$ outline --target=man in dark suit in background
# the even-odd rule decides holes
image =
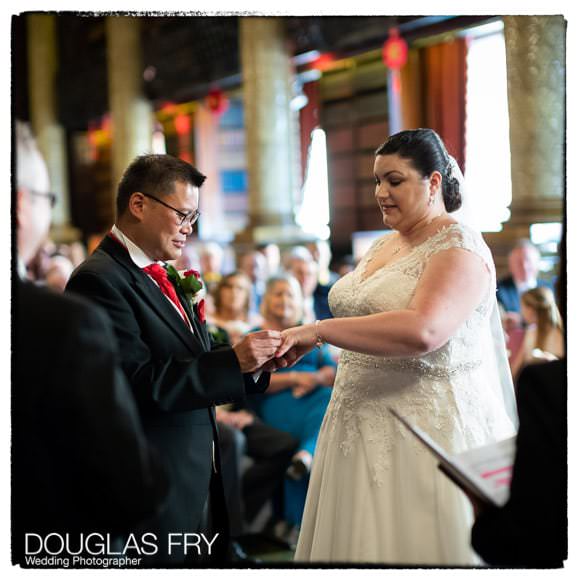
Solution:
[[[44,556],[48,553],[39,546],[49,533],[69,534],[76,549],[81,534],[99,533],[117,536],[126,534],[134,526],[157,511],[167,494],[167,480],[143,433],[135,403],[117,363],[117,352],[110,322],[103,311],[79,298],[63,296],[26,281],[26,265],[35,255],[48,233],[53,196],[50,192],[47,169],[27,126],[16,122],[16,203],[18,276],[13,277],[12,486],[12,563],[27,566],[25,534],[34,534],[28,552]]]
[[[118,186],[116,223],[97,249],[72,275],[66,290],[84,295],[106,309],[113,323],[122,358],[121,362],[136,397],[147,437],[160,451],[168,465],[172,492],[164,512],[144,525],[143,531],[156,533],[165,549],[157,554],[156,565],[195,565],[209,555],[209,547],[202,543],[202,555],[197,547],[185,553],[185,534],[202,533],[210,540],[218,533],[211,555],[215,562],[226,558],[228,527],[220,470],[220,462],[214,408],[216,404],[243,400],[248,393],[263,392],[269,384],[268,372],[256,379],[252,372],[276,369],[276,363],[270,362],[281,341],[279,332],[265,331],[249,334],[233,347],[214,348],[207,333],[202,304],[196,297],[186,295],[180,282],[168,281],[166,268],[160,262],[178,259],[198,216],[199,188],[206,178],[189,164],[168,155],[145,155],[135,159],[126,170]],[[168,550],[168,542],[171,536],[181,543]]]
[[[539,269],[540,255],[538,249],[528,240],[524,239],[519,241],[510,253],[508,259],[510,275],[503,278],[498,281],[497,298],[505,313],[520,313],[520,297],[522,293],[539,285],[546,285],[544,282],[537,279]]]

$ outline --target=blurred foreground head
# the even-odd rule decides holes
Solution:
[[[16,201],[17,237],[18,258],[26,264],[32,259],[48,235],[51,219],[51,203],[54,198],[50,191],[50,185],[47,167],[28,125],[17,120],[15,125],[16,137],[16,186],[17,190]]]

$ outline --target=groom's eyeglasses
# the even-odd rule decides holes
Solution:
[[[149,198],[174,211],[179,217],[179,225],[184,225],[187,221],[192,227],[201,215],[199,211],[195,210],[185,213],[175,208],[156,197],[147,193],[141,192],[144,196]]]

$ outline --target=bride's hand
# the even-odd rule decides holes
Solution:
[[[297,360],[315,347],[317,343],[317,336],[316,329],[314,324],[307,324],[301,326],[290,328],[281,332],[282,343],[279,347],[275,356],[278,357],[282,356],[288,351],[293,348],[296,352],[297,356]]]

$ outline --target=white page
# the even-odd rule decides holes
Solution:
[[[473,473],[483,480],[488,491],[496,500],[499,505],[504,505],[509,497],[511,479],[516,447],[515,446],[516,436],[485,446],[469,450],[457,455],[456,460],[464,465]]]

